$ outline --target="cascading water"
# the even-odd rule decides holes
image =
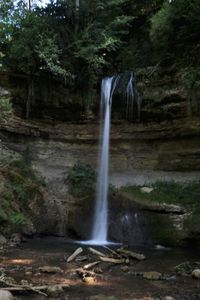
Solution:
[[[140,121],[141,106],[142,100],[135,87],[135,78],[133,72],[131,72],[130,78],[127,85],[126,89],[126,93],[125,95],[127,100],[126,103],[126,119],[129,120],[134,121],[132,120],[139,121]]]
[[[104,114],[104,118],[103,128],[101,128],[102,137],[101,148],[99,159],[99,171],[97,184],[96,203],[94,218],[94,224],[92,234],[92,239],[93,243],[102,244],[107,243],[108,221],[108,178],[109,156],[109,150],[110,128],[110,121],[112,102],[112,98],[114,90],[115,90],[118,79],[118,77],[109,77],[102,80],[101,95],[101,111],[102,117]]]
[[[99,168],[97,184],[96,197],[96,203],[94,215],[94,220],[91,240],[82,243],[89,244],[96,244],[98,245],[110,243],[108,240],[108,193],[109,179],[108,175],[109,171],[109,155],[110,133],[110,125],[112,102],[113,94],[115,91],[120,80],[120,76],[115,76],[111,77],[108,77],[102,80],[101,91],[101,118],[100,141],[99,164]],[[135,101],[139,109],[139,103],[140,103],[137,92],[135,88],[134,79],[133,73],[131,73],[126,88],[128,119],[133,112]]]

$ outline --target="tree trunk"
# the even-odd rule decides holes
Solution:
[[[28,96],[26,104],[26,119],[29,119],[31,106],[32,103],[34,98],[34,80],[32,75],[30,75],[28,81]]]
[[[76,40],[79,28],[79,16],[80,4],[80,0],[75,0],[75,27],[74,31],[75,37]]]
[[[28,0],[28,10],[31,11],[31,0]]]

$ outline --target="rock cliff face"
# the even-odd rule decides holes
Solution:
[[[76,124],[52,120],[78,121],[86,119],[82,99],[81,106],[79,99],[75,100],[65,91],[58,90],[49,98],[45,90],[41,100],[38,94],[32,106],[32,117],[42,117],[43,121],[34,120],[26,121],[18,117],[14,117],[8,122],[0,125],[0,160],[18,159],[28,153],[29,158],[32,168],[42,177],[46,184],[44,202],[46,213],[38,211],[38,216],[44,225],[36,229],[39,233],[62,235],[70,234],[86,238],[90,230],[85,229],[91,225],[93,200],[87,205],[69,195],[65,180],[69,169],[79,160],[83,163],[89,164],[97,170],[97,165],[99,134],[99,125],[94,119],[98,105],[94,105],[92,109],[90,123]],[[143,103],[141,111],[141,123],[137,124],[126,123],[121,120],[125,114],[126,109],[120,95],[116,95],[113,104],[113,123],[111,127],[110,156],[110,182],[116,186],[121,186],[127,184],[143,184],[160,180],[169,180],[184,181],[196,179],[200,179],[200,124],[199,111],[197,103],[199,95],[195,101],[191,100],[186,89],[177,85],[176,79],[169,76],[154,76],[152,71],[138,73],[138,88],[143,99]],[[0,88],[0,96],[5,97],[5,95],[12,98],[16,112],[20,115],[24,115],[25,106],[24,81],[15,83],[12,87],[12,92]],[[124,212],[120,216],[122,220],[122,237],[123,235],[123,222],[127,222],[126,208],[121,207]],[[132,214],[132,227],[137,228],[137,212]],[[117,207],[113,206],[114,213],[112,220],[118,217]],[[115,235],[115,227],[113,224],[113,238]],[[84,223],[87,215],[88,222]]]
[[[35,171],[39,173],[43,178],[46,183],[46,187],[48,191],[46,197],[46,213],[42,216],[45,226],[39,231],[48,234],[65,235],[70,233],[79,235],[83,238],[83,231],[78,229],[84,221],[86,214],[91,221],[92,215],[91,208],[92,204],[85,208],[83,215],[80,215],[80,204],[68,194],[67,186],[65,180],[69,168],[71,167],[79,160],[84,163],[88,163],[95,168],[97,167],[99,125],[97,123],[80,125],[74,124],[32,121],[28,122],[15,117],[9,123],[1,125],[1,142],[4,148],[4,152],[8,153],[8,150],[23,156],[25,152],[29,154],[29,158]],[[111,135],[110,162],[111,178],[111,182],[116,185],[122,185],[129,183],[143,184],[149,181],[162,180],[188,180],[200,178],[200,141],[199,137],[200,129],[200,120],[196,118],[159,123],[154,123],[145,125],[141,124],[136,125],[123,123],[119,124],[112,124]]]
[[[200,118],[186,119],[160,123],[150,123],[146,125],[140,124],[136,125],[123,123],[119,124],[112,124],[111,133],[110,166],[111,172],[123,171],[126,172],[134,169],[147,170],[178,171],[200,171],[200,141],[199,137],[200,129]],[[95,167],[97,162],[99,127],[98,123],[85,124],[79,125],[75,124],[57,123],[49,123],[33,121],[27,122],[18,118],[13,118],[10,122],[1,126],[1,131],[2,139],[7,146],[22,152],[28,147],[30,152],[31,158],[34,162],[38,161],[41,165],[57,166],[66,170],[73,165],[78,159]]]

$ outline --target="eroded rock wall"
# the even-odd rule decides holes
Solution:
[[[79,160],[84,163],[88,163],[97,169],[99,124],[95,123],[91,124],[74,124],[32,121],[28,122],[18,118],[13,118],[9,123],[1,125],[1,136],[2,144],[8,149],[23,156],[25,152],[29,154],[29,158],[34,169],[45,180],[47,192],[46,199],[46,214],[42,217],[45,225],[41,231],[46,234],[66,235],[72,232],[79,234],[75,227],[75,220],[83,223],[86,215],[92,217],[92,206],[82,210],[76,200],[68,194],[68,189],[65,180],[69,169]],[[117,185],[124,185],[128,183],[144,184],[145,182],[159,180],[188,180],[200,178],[200,141],[199,137],[200,129],[200,119],[187,119],[176,121],[145,125],[141,124],[136,125],[123,123],[119,124],[113,124],[111,129],[110,162],[111,182]],[[81,215],[84,210],[85,215]]]

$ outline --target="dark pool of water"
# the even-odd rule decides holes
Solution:
[[[89,299],[89,296],[99,294],[112,295],[119,299],[131,299],[150,296],[160,299],[167,295],[172,296],[178,300],[200,299],[200,280],[196,280],[188,277],[177,276],[174,271],[174,267],[183,262],[188,261],[192,263],[200,260],[200,251],[192,246],[189,248],[176,248],[156,250],[154,247],[131,247],[134,251],[138,251],[144,253],[146,257],[145,261],[138,262],[134,261],[130,264],[128,273],[123,272],[120,265],[101,264],[103,273],[99,275],[93,285],[88,285],[79,278],[76,273],[76,269],[89,262],[73,262],[67,265],[66,259],[76,248],[80,246],[84,249],[83,254],[88,256],[89,261],[93,261],[97,258],[92,258],[91,254],[88,254],[87,245],[80,245],[74,242],[59,238],[37,238],[24,243],[18,248],[12,249],[0,254],[0,268],[5,268],[7,274],[13,277],[18,281],[24,279],[36,285],[65,283],[71,285],[65,294],[56,299],[64,300],[67,299],[77,300],[82,299]],[[141,276],[136,276],[136,273],[146,272],[148,271],[156,271],[168,276],[166,280],[151,281],[143,279]],[[47,265],[61,267],[64,273],[58,274],[43,274],[38,271],[39,267]],[[21,295],[19,299],[45,299],[45,298],[35,295]],[[94,248],[106,252],[106,248],[93,246]]]

